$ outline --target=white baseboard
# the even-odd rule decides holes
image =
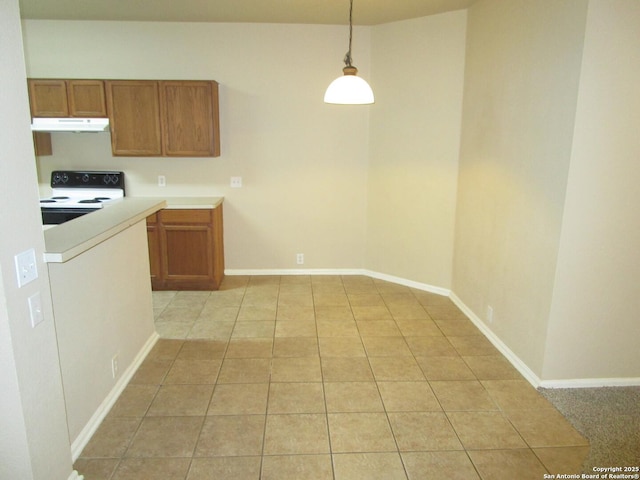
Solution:
[[[539,384],[540,388],[549,389],[558,389],[562,388],[566,389],[573,388],[591,388],[614,387],[635,387],[640,386],[640,378],[604,378],[582,379],[550,380],[544,380]]]
[[[71,444],[71,451],[72,461],[75,462],[97,429],[135,373],[140,365],[160,337],[155,330],[153,333],[135,357],[133,361],[123,373],[112,389],[85,426],[76,438]],[[76,479],[82,480],[83,476],[75,477],[72,475],[69,480]]]
[[[225,269],[225,275],[232,276],[242,276],[240,275],[253,276],[280,275],[366,275],[365,271],[361,269]]]
[[[74,470],[69,477],[68,480],[84,480],[84,478],[83,476],[78,474],[78,472]]]

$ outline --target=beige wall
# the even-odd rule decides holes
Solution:
[[[305,253],[305,268],[363,268],[365,227],[369,107],[353,108],[323,104],[325,87],[340,74],[348,40],[348,28],[341,26],[240,24],[200,24],[25,21],[24,26],[28,75],[35,77],[149,78],[215,79],[220,82],[222,156],[214,159],[120,158],[111,157],[108,135],[53,134],[54,156],[39,159],[40,181],[45,183],[52,167],[119,169],[126,171],[130,195],[225,195],[225,263],[228,269],[278,269],[297,268],[295,254]],[[370,28],[354,28],[353,56],[363,76],[369,77],[370,51]],[[242,176],[244,186],[240,189],[229,189],[230,176]],[[167,188],[157,188],[157,175],[166,175]]]
[[[468,19],[466,65],[452,291],[538,377],[542,374],[548,323],[567,183],[587,4],[584,0],[558,1],[554,0],[526,1],[481,0],[469,9]],[[493,307],[493,323],[488,323],[485,313],[488,305]]]
[[[450,290],[452,265],[456,194],[464,69],[466,10],[452,13],[377,26],[373,30],[373,75],[376,103],[371,112],[370,139],[370,165],[368,173],[367,256],[367,269]]]
[[[640,218],[637,213],[640,202],[640,137],[639,133],[640,117],[640,3],[636,0],[590,0],[575,130],[559,251],[555,290],[552,304],[543,375],[543,379],[591,379],[605,377],[640,377],[640,324],[637,319],[640,308]]]
[[[33,480],[67,479],[72,472],[70,451],[54,327],[46,268],[42,261],[44,246],[38,203],[37,178],[29,124],[29,114],[25,81],[26,77],[17,0],[0,0],[0,55],[3,67],[0,79],[0,149],[2,153],[0,164],[0,219],[2,223],[0,238],[0,478]],[[39,279],[18,289],[14,264],[14,255],[32,248],[36,251]],[[27,298],[39,291],[43,302],[44,321],[33,329],[30,324]]]

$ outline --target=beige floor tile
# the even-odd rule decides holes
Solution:
[[[126,457],[190,457],[193,453],[203,422],[203,417],[144,417],[126,453]]]
[[[332,453],[378,452],[388,452],[398,450],[386,415],[382,413],[329,413],[328,418]]]
[[[534,387],[524,380],[483,380],[482,383],[492,398],[500,408],[506,411],[513,410],[529,409],[548,408],[552,406]]]
[[[296,357],[317,356],[319,355],[318,342],[318,338],[308,337],[282,337],[278,338],[275,338],[273,351],[274,357]]]
[[[218,378],[218,383],[224,384],[231,383],[266,383],[270,380],[271,366],[271,359],[263,358],[251,358],[247,359],[241,358],[237,359],[231,358],[225,358],[222,364]]]
[[[276,338],[281,337],[309,337],[316,338],[317,336],[316,322],[312,320],[296,321],[281,321],[276,321],[275,336]]]
[[[309,291],[305,293],[293,293],[285,292],[281,291],[278,298],[278,306],[288,305],[293,306],[303,306],[312,307],[314,304],[314,298],[311,292],[311,287],[306,287],[304,288]]]
[[[589,446],[581,446],[577,447],[552,447],[534,448],[533,451],[549,472],[560,472],[570,474],[581,474],[583,470],[583,464],[589,453]]]
[[[246,304],[246,299],[242,305],[238,314],[237,320],[238,322],[251,321],[275,321],[276,317],[276,311],[277,309],[275,303],[272,305],[258,305]]]
[[[354,320],[354,317],[350,305],[336,306],[330,306],[316,305],[315,310],[316,321],[333,320],[338,320],[342,321],[349,320]]]
[[[430,317],[424,308],[416,300],[415,302],[403,304],[389,304],[388,307],[393,318],[397,320],[430,320]]]
[[[482,335],[480,331],[468,318],[455,318],[443,319],[441,318],[435,321],[437,325],[446,336],[477,336]]]
[[[373,382],[341,382],[337,383],[324,383],[325,394],[327,411],[331,413],[366,412],[383,412],[384,408],[377,385]]]
[[[407,477],[404,470],[402,462],[398,453],[347,453],[333,455],[333,459],[335,475],[335,480],[406,480]]]
[[[319,337],[359,337],[359,334],[356,322],[352,319],[342,320],[323,320],[319,319],[317,322],[317,331]]]
[[[273,354],[273,338],[234,338],[229,341],[226,353],[225,358],[271,358]]]
[[[220,359],[224,357],[227,346],[227,342],[221,341],[196,340],[194,341],[184,342],[182,347],[177,356],[177,359],[184,360],[205,360]]]
[[[499,480],[503,479],[508,480],[512,479],[525,480],[539,480],[543,478],[546,470],[531,450],[527,449],[512,449],[510,450],[491,450],[469,451],[468,453],[473,463],[480,474],[482,479]]]
[[[142,478],[170,480],[184,480],[190,465],[190,458],[125,458],[120,463],[111,480],[138,480]],[[86,480],[90,480],[89,476]]]
[[[269,391],[269,395],[268,414],[317,413],[325,413],[325,403],[322,383],[271,383]]]
[[[235,290],[220,290],[212,292],[210,297],[206,301],[203,310],[218,308],[233,307],[239,307],[242,302],[244,294],[244,289],[237,289]]]
[[[384,307],[385,303],[382,297],[379,293],[373,293],[370,292],[366,293],[348,293],[348,298],[351,306],[380,306]]]
[[[155,326],[158,334],[165,339],[178,339],[182,340],[186,339],[191,331],[195,321],[185,323],[183,322],[167,321],[156,322]]]
[[[158,391],[147,413],[147,416],[205,416],[213,390],[213,385],[162,385]]]
[[[585,446],[588,445],[588,441],[574,429],[571,425],[554,407],[549,408],[532,410],[511,410],[507,412],[507,416],[512,423],[531,448],[538,447]]]
[[[157,392],[159,387],[156,385],[143,385],[129,384],[122,392],[114,405],[108,414],[112,416],[129,417],[143,417],[146,413]]]
[[[196,320],[200,322],[235,322],[238,316],[239,310],[239,306],[226,306],[206,305],[200,313]]]
[[[313,302],[316,307],[325,307],[330,306],[349,307],[349,301],[347,296],[344,292],[338,293],[325,293],[323,292],[319,293],[314,289],[313,296]]]
[[[360,335],[371,337],[382,337],[403,336],[395,321],[391,320],[358,320],[356,321]]]
[[[463,448],[445,414],[441,412],[392,412],[388,415],[397,444],[400,451],[423,451],[446,450],[462,450]]]
[[[326,416],[322,414],[291,414],[287,415],[268,415],[267,420],[265,434],[264,455],[322,454],[329,453],[329,445]]]
[[[322,357],[322,377],[325,382],[350,382],[373,381],[374,377],[367,358],[362,357]]]
[[[390,382],[378,382],[378,386],[386,412],[400,412],[405,411],[409,412],[426,411],[443,411],[431,388],[427,382],[401,382],[394,381]]]
[[[212,360],[176,360],[164,380],[163,384],[211,384],[215,383],[222,361],[218,359]]]
[[[269,383],[253,383],[251,384],[220,384],[216,385],[208,408],[207,415],[235,415],[266,414]]]
[[[107,416],[100,425],[90,440],[81,453],[81,457],[85,458],[108,457],[114,458],[123,456],[141,422],[141,418],[127,417],[113,417]]]
[[[495,449],[526,448],[527,446],[521,437],[518,433],[504,416],[502,412],[487,411],[483,412],[449,412],[448,417],[466,450]]]
[[[452,480],[481,480],[472,463],[466,453],[462,451],[436,451],[434,452],[405,452],[401,453],[402,459],[407,471],[409,480],[439,480],[443,479]]]
[[[428,380],[476,380],[476,376],[473,372],[467,365],[461,357],[455,357],[442,356],[438,357],[416,357],[417,361]]]
[[[501,355],[493,355],[489,356],[465,356],[463,359],[479,380],[493,380],[522,379],[522,377],[516,369]]]
[[[284,295],[312,295],[312,289],[311,282],[309,281],[305,283],[292,283],[290,284],[281,282],[279,290],[279,299]],[[295,276],[291,278],[297,278]]]
[[[157,341],[145,359],[146,360],[174,360],[177,356],[184,344],[184,341],[178,340],[164,339],[162,338]]]
[[[393,320],[391,314],[386,306],[352,306],[353,315],[356,320]]]
[[[333,480],[333,471],[332,467],[331,456],[327,455],[296,455],[274,456],[265,456],[263,462],[262,473],[261,480]]]
[[[402,286],[390,285],[380,289],[379,289],[387,305],[415,305],[420,304],[411,290]]]
[[[218,415],[206,417],[197,444],[194,457],[216,457],[261,455],[263,446],[265,415],[244,415],[236,416]]]
[[[371,337],[363,336],[362,339],[368,356],[394,357],[401,356],[413,356],[403,337]]]
[[[445,411],[472,411],[497,410],[498,406],[494,402],[479,381],[429,381],[430,384],[437,398]]]
[[[276,317],[276,321],[315,321],[315,311],[313,307],[287,305],[283,305],[278,307]]]
[[[367,357],[361,339],[358,337],[324,337],[318,339],[320,354],[323,357]]]
[[[191,466],[186,480],[260,480],[260,474],[261,456],[256,456],[244,457],[238,456],[236,457],[200,458],[193,458],[191,462]]]
[[[410,336],[404,338],[412,353],[416,356],[458,356],[457,352],[446,337],[441,336],[423,337],[414,337]]]
[[[369,361],[376,381],[421,381],[425,380],[423,373],[416,361],[413,357],[408,356],[406,357],[370,357]]]
[[[196,321],[186,337],[190,340],[205,339],[227,341],[231,336],[235,323],[230,321],[209,321],[199,320]]]
[[[130,382],[131,385],[135,384],[142,385],[158,385],[162,383],[173,364],[174,360],[164,359],[145,359],[140,366],[132,378]]]
[[[418,320],[412,319],[396,319],[396,322],[402,334],[406,337],[442,337],[443,333],[433,321],[429,319],[422,319]]]
[[[163,323],[167,322],[174,323],[178,323],[193,324],[200,314],[202,310],[202,306],[189,307],[185,308],[183,307],[175,307],[172,302],[162,313],[157,319],[156,323]]]
[[[464,336],[453,336],[447,335],[447,337],[458,353],[462,356],[489,355],[497,355],[498,353],[497,349],[483,336],[479,335],[473,336],[474,335]]]
[[[232,332],[231,338],[273,338],[275,330],[275,320],[269,321],[237,321]]]
[[[72,467],[88,480],[109,480],[121,460],[118,458],[102,458],[90,459],[78,458]]]
[[[282,357],[272,359],[272,365],[271,382],[322,382],[322,377],[320,357],[302,357],[298,358],[290,357]]]

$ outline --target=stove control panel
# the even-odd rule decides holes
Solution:
[[[51,174],[51,188],[103,188],[120,189],[124,190],[124,172],[112,171],[53,171]]]

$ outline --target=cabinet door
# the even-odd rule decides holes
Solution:
[[[69,108],[69,112],[72,117],[107,117],[104,84],[101,80],[67,80],[67,89]]]
[[[160,110],[158,92],[158,81],[106,81],[105,83],[111,132],[112,150],[114,156],[162,156],[162,147],[160,123]]]
[[[69,116],[66,83],[64,80],[29,79],[28,84],[31,113],[33,117],[65,117]]]
[[[150,267],[150,273],[152,285],[152,288],[159,288],[162,286],[161,253],[162,248],[160,242],[159,228],[157,222],[157,213],[147,218],[147,232]]]
[[[166,156],[195,157],[201,156],[210,157],[220,155],[219,138],[218,105],[218,82],[206,81],[160,81],[160,95],[164,152]]]

